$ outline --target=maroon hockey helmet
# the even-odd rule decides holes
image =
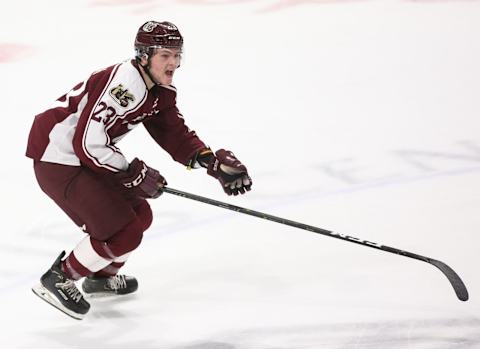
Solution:
[[[164,22],[148,21],[139,28],[135,40],[135,45],[134,43],[136,57],[140,58],[145,55],[150,55],[152,49],[159,48],[176,48],[181,50],[183,46],[183,38],[178,29],[173,23],[165,21]]]

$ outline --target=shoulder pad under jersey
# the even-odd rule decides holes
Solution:
[[[126,61],[119,64],[113,71],[105,91],[102,99],[110,106],[116,109],[117,115],[123,115],[136,109],[142,105],[146,98],[147,94],[147,88],[138,70],[132,65],[131,61]]]

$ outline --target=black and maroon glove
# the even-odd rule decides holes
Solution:
[[[207,173],[217,179],[221,184],[225,192],[229,195],[234,195],[243,194],[251,189],[252,181],[245,166],[239,161],[231,151],[220,149],[215,154],[215,156],[212,154],[208,164]]]
[[[130,164],[128,170],[117,173],[116,176],[120,183],[134,193],[134,195],[145,198],[158,198],[162,193],[162,189],[167,183],[163,176],[156,170],[147,166],[142,160],[135,158]]]

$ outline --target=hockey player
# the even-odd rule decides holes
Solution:
[[[36,116],[29,135],[26,155],[33,159],[35,174],[41,189],[87,234],[67,257],[63,251],[47,272],[41,277],[39,286],[32,288],[35,294],[73,318],[82,319],[91,307],[74,283],[84,277],[82,288],[86,294],[127,294],[137,290],[138,282],[134,277],[118,274],[119,270],[141,242],[144,231],[148,229],[152,221],[152,212],[146,199],[158,198],[167,182],[160,173],[137,158],[130,162],[122,154],[116,143],[141,122],[154,140],[178,162],[190,168],[206,168],[208,174],[217,179],[228,195],[243,194],[251,188],[252,182],[244,165],[229,151],[221,149],[213,153],[197,135],[186,126],[183,118],[176,106],[176,90],[172,85],[173,76],[180,63],[183,45],[183,38],[176,26],[168,22],[148,21],[140,27],[135,38],[135,58],[96,72],[57,100],[51,108]]]

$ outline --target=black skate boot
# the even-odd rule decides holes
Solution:
[[[81,320],[89,310],[90,304],[86,301],[81,293],[77,288],[73,280],[68,278],[61,269],[61,263],[62,259],[65,255],[65,251],[63,251],[48,271],[40,278],[40,284],[32,289],[33,292],[42,299],[66,314],[76,319]]]
[[[117,275],[113,276],[107,277],[90,276],[86,278],[82,284],[82,288],[85,293],[93,297],[95,296],[118,295],[122,295],[129,294],[135,292],[138,288],[138,283],[136,278],[130,276],[122,275]]]

